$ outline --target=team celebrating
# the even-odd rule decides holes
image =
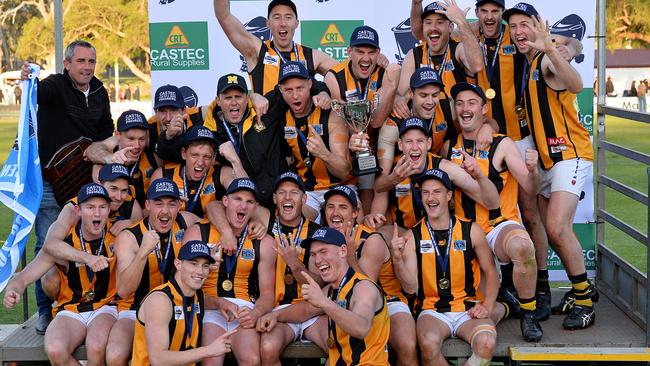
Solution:
[[[155,90],[153,117],[129,109],[118,117],[114,135],[96,99],[105,92],[94,77],[95,49],[87,42],[75,41],[66,49],[64,81],[45,78],[39,85],[39,144],[45,123],[54,123],[58,117],[75,119],[77,134],[94,140],[83,155],[93,163],[92,180],[54,211],[53,220],[40,230],[38,256],[5,287],[4,306],[15,307],[26,287],[35,281],[50,300],[39,300],[39,325],[49,360],[56,365],[78,364],[73,355],[77,347],[85,343],[88,365],[185,365],[189,364],[222,365],[228,352],[242,365],[280,365],[284,348],[298,340],[310,341],[327,353],[330,365],[446,365],[441,345],[451,336],[468,342],[473,353],[465,365],[489,365],[495,348],[499,320],[518,317],[523,340],[536,343],[544,337],[540,323],[554,314],[564,314],[564,329],[583,329],[593,325],[598,294],[587,278],[582,251],[572,227],[577,205],[592,167],[593,151],[589,134],[582,126],[574,103],[584,84],[571,62],[583,50],[580,41],[552,33],[533,5],[521,2],[507,9],[504,0],[476,0],[476,22],[471,24],[454,0],[435,1],[423,7],[422,0],[412,0],[410,24],[420,43],[409,51],[401,65],[391,64],[381,51],[378,32],[367,24],[354,29],[349,41],[348,59],[339,63],[324,53],[292,41],[299,24],[297,6],[290,0],[272,0],[268,6],[269,41],[253,36],[230,10],[230,0],[214,0],[215,18],[246,62],[251,83],[233,72],[219,77],[216,98],[208,105],[186,108],[179,87],[167,84]],[[549,243],[560,257],[573,287],[552,307],[546,258]],[[335,105],[369,100],[375,107],[365,131],[355,131]],[[360,174],[362,153],[376,154],[377,173]],[[72,116],[53,94],[70,96],[82,101]]]

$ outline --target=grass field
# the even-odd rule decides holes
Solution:
[[[650,126],[613,117],[608,117],[607,122],[606,138],[611,141],[645,153],[650,154]],[[607,174],[611,177],[646,194],[648,185],[646,171],[646,167],[639,163],[613,154],[608,154],[606,158],[607,168]],[[647,221],[647,212],[645,206],[611,190],[606,191],[606,209],[611,213],[631,224],[645,233]],[[606,229],[606,243],[617,253],[646,274],[646,248],[613,227],[608,225]],[[18,115],[16,111],[8,113],[0,111],[0,167],[4,162],[16,133],[16,126]],[[13,218],[13,213],[0,204],[0,240],[6,237],[10,229]],[[18,307],[9,311],[3,308],[0,312],[0,324],[15,323],[22,322],[22,307]],[[33,256],[34,238],[32,234],[27,249],[27,256],[30,260]],[[35,312],[35,304],[33,290],[29,289],[30,313]]]

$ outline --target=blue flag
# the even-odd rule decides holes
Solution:
[[[29,79],[22,81],[22,94],[20,116],[16,140],[0,173],[0,201],[15,212],[11,231],[6,241],[0,251],[0,292],[4,289],[17,267],[21,256],[24,251],[37,213],[39,208],[43,190],[37,139],[37,85],[36,78],[40,72],[40,66],[31,64],[31,73]]]

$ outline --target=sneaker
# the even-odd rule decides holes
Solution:
[[[572,288],[563,296],[558,305],[551,307],[551,311],[553,315],[565,314],[569,314],[575,305],[576,297]],[[598,302],[599,298],[599,294],[597,290],[593,284],[590,284],[590,288],[591,292],[590,297],[593,302]]]
[[[566,316],[563,322],[563,327],[568,330],[584,329],[594,324],[595,322],[595,312],[593,307],[575,305],[572,309],[570,313]]]
[[[543,331],[538,321],[535,316],[535,313],[531,311],[522,311],[520,319],[520,327],[524,340],[528,342],[536,342],[540,341],[543,335]]]
[[[514,318],[519,318],[520,311],[520,307],[518,299],[507,289],[504,287],[500,287],[497,297],[497,302],[503,303],[504,305],[508,307],[508,315],[503,319]]]
[[[49,325],[52,320],[52,316],[49,314],[40,314],[35,329],[36,333],[40,335],[44,335]]]
[[[544,321],[548,320],[551,314],[551,295],[550,291],[546,290],[541,290],[536,293],[536,303],[535,318],[539,321]]]

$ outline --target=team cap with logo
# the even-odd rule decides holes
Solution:
[[[135,128],[148,130],[149,126],[146,118],[144,114],[136,110],[127,110],[121,114],[118,118],[117,123],[117,131],[122,132]]]
[[[181,109],[185,107],[183,97],[178,87],[168,84],[160,87],[156,90],[154,98],[154,110],[167,106]]]
[[[180,193],[178,187],[175,182],[166,178],[160,178],[153,181],[150,185],[147,191],[147,200],[155,200],[161,198],[168,197],[178,199],[180,199]]]
[[[379,36],[376,30],[369,26],[366,25],[358,27],[353,30],[350,41],[350,47],[361,46],[368,46],[376,48],[380,48],[379,45]]]
[[[226,74],[219,78],[217,85],[217,90],[219,95],[225,93],[228,89],[232,88],[236,88],[246,93],[248,92],[246,81],[241,75],[235,74]]]
[[[95,183],[89,183],[82,186],[79,191],[77,197],[77,204],[80,204],[89,199],[95,197],[99,197],[104,198],[109,204],[111,200],[107,191],[102,185]]]
[[[204,242],[200,240],[192,240],[181,246],[179,250],[178,259],[181,260],[191,260],[197,258],[203,258],[207,259],[211,263],[216,263],[215,259],[210,255],[210,249],[208,245]]]

